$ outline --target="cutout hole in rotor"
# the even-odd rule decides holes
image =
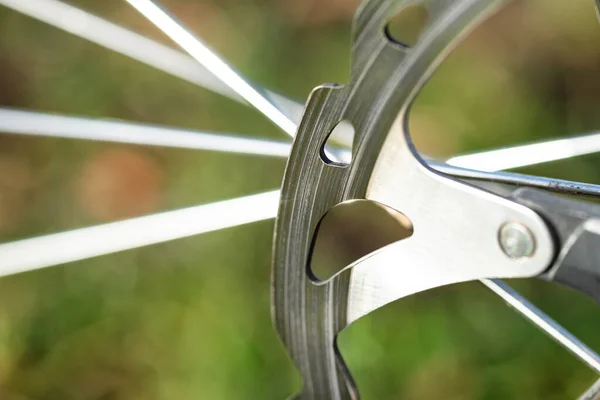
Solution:
[[[403,214],[382,204],[367,200],[353,200],[336,205],[324,216],[316,230],[311,257],[309,263],[309,273],[315,280],[327,280],[353,262],[387,245],[409,237],[413,234],[413,227],[411,221]]]
[[[412,5],[403,9],[391,19],[385,28],[385,33],[389,40],[397,44],[407,47],[411,47],[416,44],[427,24],[428,20],[428,13],[426,8],[422,5]]]
[[[347,120],[342,120],[333,129],[325,141],[320,152],[322,160],[327,164],[345,167],[349,165],[352,159],[352,154],[351,149],[353,144],[355,133],[353,125]]]

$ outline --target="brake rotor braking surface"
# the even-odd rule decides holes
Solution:
[[[372,0],[364,2],[354,20],[351,75],[350,83],[344,86],[325,85],[317,88],[311,94],[287,164],[275,230],[272,286],[273,318],[279,334],[303,379],[301,398],[320,399],[358,398],[358,391],[336,347],[336,335],[350,323],[384,305],[405,296],[442,285],[485,278],[531,277],[542,273],[550,264],[554,255],[554,244],[547,226],[539,216],[528,208],[487,192],[440,175],[426,166],[413,147],[407,128],[407,116],[411,103],[425,82],[460,37],[506,2],[489,0]],[[404,214],[411,220],[415,231],[410,238],[391,244],[355,262],[327,281],[318,281],[310,272],[311,254],[319,223],[327,212],[337,204],[353,199],[367,199],[383,204]],[[410,48],[394,42],[386,34],[386,25],[394,15],[410,5],[422,5],[427,9],[429,21],[416,44]],[[505,223],[516,222],[527,227],[535,239],[535,250],[530,257],[516,259],[506,256],[498,242],[498,231]],[[324,145],[332,131],[342,120],[351,123],[355,131],[351,163],[343,165],[329,159],[324,150]]]

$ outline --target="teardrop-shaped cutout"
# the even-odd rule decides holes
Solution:
[[[425,7],[421,5],[412,5],[403,9],[390,20],[386,27],[385,31],[388,38],[395,43],[402,45],[406,47],[411,47],[415,45],[424,29],[427,24],[428,18],[428,13]]]
[[[321,153],[321,157],[323,161],[329,164],[343,167],[349,165],[352,159],[352,152],[348,148],[352,149],[355,133],[353,125],[347,120],[343,120],[337,124],[327,138],[322,147]]]
[[[386,206],[367,200],[354,200],[336,205],[321,220],[313,241],[313,247],[309,269],[309,273],[317,280],[324,280],[328,279],[353,262],[387,245],[411,236],[413,232],[412,222],[403,214]]]

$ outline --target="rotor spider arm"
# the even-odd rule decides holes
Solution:
[[[554,232],[559,249],[556,259],[550,268],[539,276],[543,279],[559,283],[584,293],[593,298],[596,302],[600,303],[600,205],[571,199],[528,188],[522,188],[514,192],[512,197],[516,201],[531,208],[542,216],[549,224]]]

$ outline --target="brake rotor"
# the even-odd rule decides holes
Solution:
[[[474,187],[447,178],[430,169],[419,156],[412,145],[406,123],[411,101],[461,36],[508,1],[496,0],[367,0],[359,9],[354,22],[350,83],[344,86],[324,85],[317,88],[311,94],[287,164],[275,230],[272,287],[273,317],[278,332],[303,379],[301,398],[322,399],[358,398],[358,391],[336,347],[336,335],[352,322],[390,302],[417,292],[452,283],[492,277],[530,277],[540,274],[551,262],[554,251],[553,241],[545,223],[530,209]],[[355,262],[327,281],[318,281],[310,269],[311,254],[319,223],[327,212],[337,204],[353,199],[368,199],[385,205],[406,215],[412,222],[414,233],[410,238],[389,245]],[[429,22],[415,45],[409,48],[390,39],[386,33],[386,26],[393,16],[411,5],[422,5],[428,12]],[[498,244],[498,233],[502,226],[515,221],[526,226],[535,239],[535,250],[525,258],[508,257]],[[325,142],[339,123],[351,124],[355,131],[351,160],[348,164],[339,162],[325,151]]]

